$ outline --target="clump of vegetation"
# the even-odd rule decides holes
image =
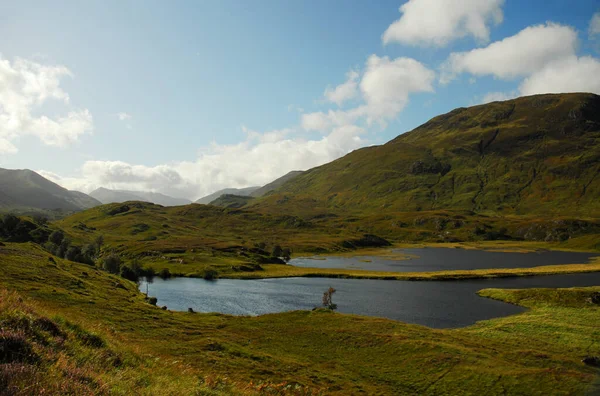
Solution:
[[[102,264],[102,268],[106,271],[113,274],[119,274],[120,272],[122,262],[120,257],[116,254],[112,253],[107,256],[103,258],[101,264]]]
[[[204,269],[204,271],[202,273],[202,278],[206,280],[215,280],[217,279],[219,274],[218,271],[213,268],[209,268],[211,267]]]
[[[323,305],[326,309],[333,310],[337,309],[337,304],[333,303],[332,299],[332,295],[336,292],[336,289],[330,286],[328,290],[324,292],[322,299],[322,303]]]

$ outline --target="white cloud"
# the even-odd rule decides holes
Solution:
[[[485,95],[480,103],[480,104],[484,104],[497,101],[504,101],[516,98],[519,94],[516,92],[490,92]]]
[[[347,80],[343,83],[334,88],[329,87],[325,90],[324,95],[327,100],[340,106],[345,102],[352,99],[356,98],[358,94],[358,85],[359,73],[355,71],[351,71],[347,73]]]
[[[245,187],[253,185],[263,185],[279,177],[292,170],[305,170],[333,160],[368,143],[360,136],[366,132],[363,128],[351,124],[333,128],[331,132],[319,139],[311,140],[292,136],[293,130],[289,129],[259,133],[243,127],[248,136],[243,142],[232,145],[213,144],[201,152],[195,161],[186,161],[154,166],[135,165],[120,161],[86,161],[77,177],[62,177],[51,172],[39,171],[42,175],[67,188],[88,192],[102,186],[107,188],[156,191],[175,196],[180,196],[195,199],[226,187]]]
[[[471,36],[482,42],[488,42],[490,33],[489,24],[500,24],[503,19],[502,7],[505,0],[409,0],[400,7],[401,18],[392,23],[383,34],[382,39],[384,44],[395,42],[410,45],[421,45],[441,47],[456,39]]]
[[[596,12],[592,17],[591,21],[590,22],[588,32],[590,37],[593,37],[597,35],[600,35],[600,12]]]
[[[124,121],[129,120],[133,117],[131,115],[125,112],[120,112],[116,114],[118,115],[117,116],[120,121]]]
[[[476,76],[492,75],[502,79],[509,79],[526,76],[540,69],[550,62],[574,55],[577,48],[577,33],[572,27],[551,23],[528,27],[515,35],[493,43],[486,47],[476,49],[466,52],[452,53],[442,67],[441,83],[447,83],[461,73],[466,72]]]
[[[20,58],[16,58],[13,63],[0,57],[0,153],[15,153],[19,150],[12,142],[22,136],[29,135],[38,136],[46,145],[64,147],[78,140],[80,136],[86,133],[91,133],[93,126],[92,116],[87,109],[79,110],[71,110],[65,115],[59,116],[37,115],[41,110],[41,106],[50,100],[55,100],[69,106],[69,96],[60,86],[60,78],[67,76],[71,76],[71,72],[64,66],[48,66]]]
[[[421,92],[433,92],[433,83],[435,79],[435,73],[419,62],[411,58],[402,57],[391,60],[387,56],[383,57],[371,54],[366,63],[364,73],[358,83],[359,76],[355,77],[362,102],[359,106],[346,110],[330,110],[323,112],[306,113],[302,115],[301,124],[305,130],[326,132],[334,128],[364,122],[369,125],[375,122],[384,125],[388,121],[396,117],[404,108],[408,102],[409,94]]]
[[[368,122],[383,122],[388,119],[392,119],[403,110],[408,101],[409,94],[420,92],[434,92],[433,85],[435,78],[435,73],[414,59],[402,57],[391,60],[387,57],[380,57],[371,54],[367,62],[366,70],[360,83],[360,89],[367,106]]]
[[[585,92],[600,94],[600,60],[589,56],[581,57],[572,56],[550,63],[524,80],[519,87],[521,94],[527,95],[546,93]]]

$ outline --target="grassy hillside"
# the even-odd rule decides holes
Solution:
[[[285,183],[271,195],[252,204],[258,209],[298,214],[304,207],[367,214],[382,212],[408,212],[447,209],[506,215],[572,216],[599,217],[600,210],[600,97],[592,94],[560,94],[556,95],[539,95],[467,108],[460,108],[435,118],[412,131],[401,135],[384,145],[357,150],[331,163],[309,170]]]
[[[77,211],[93,207],[101,204],[100,202],[89,196],[83,193],[75,191],[70,191],[44,178],[38,174],[30,170],[13,170],[0,168],[0,210],[6,211],[27,212],[38,210],[41,211],[55,211],[70,212]]]
[[[223,189],[203,197],[195,201],[195,203],[202,204],[209,204],[216,199],[225,194],[229,194],[241,196],[250,196],[252,192],[257,191],[260,187],[258,186],[252,186],[254,187],[241,188],[239,189],[235,188],[231,188]]]
[[[254,191],[249,196],[256,197],[260,197],[276,189],[288,181],[303,173],[303,171],[292,171],[279,178],[270,183],[269,183]]]
[[[407,394],[581,394],[598,391],[598,370],[581,362],[583,357],[600,354],[600,335],[596,324],[600,309],[588,299],[598,288],[547,290],[487,290],[482,295],[523,305],[531,309],[519,315],[481,322],[465,329],[439,330],[382,319],[339,314],[326,311],[301,311],[255,317],[237,317],[215,314],[194,314],[162,310],[147,303],[134,284],[83,264],[74,263],[51,256],[34,245],[10,243],[0,247],[3,275],[0,279],[1,296],[0,305],[1,342],[27,354],[1,353],[0,369],[0,394],[8,387],[41,386],[50,391],[64,388],[63,394],[236,394]],[[12,342],[25,332],[27,341]]]

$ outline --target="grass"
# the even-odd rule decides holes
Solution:
[[[588,297],[599,288],[548,290],[484,290],[481,295],[523,305],[531,309],[521,314],[482,322],[464,329],[439,330],[382,319],[340,314],[327,311],[300,311],[251,317],[164,311],[147,303],[134,284],[89,266],[54,258],[55,264],[48,260],[49,255],[34,244],[10,244],[0,247],[2,269],[1,288],[20,295],[27,307],[34,307],[33,319],[41,316],[53,319],[61,331],[68,333],[65,354],[70,365],[76,363],[108,393],[125,394],[257,394],[436,394],[582,394],[600,390],[593,387],[599,371],[580,362],[584,356],[600,354],[600,332],[597,325],[600,308],[588,302]],[[44,361],[35,365],[43,383],[63,378],[56,367],[61,351],[49,350]],[[21,314],[29,308],[8,303],[0,306],[0,319]],[[116,367],[94,357],[103,350],[115,352],[125,363]],[[76,333],[99,335],[104,346],[96,348],[81,342]]]

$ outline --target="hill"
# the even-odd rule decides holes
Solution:
[[[218,206],[228,208],[240,208],[251,202],[254,198],[250,196],[242,196],[230,194],[223,194],[218,198],[211,202],[210,201],[210,205]]]
[[[164,194],[152,192],[142,191],[114,190],[101,187],[88,194],[104,204],[113,203],[120,203],[128,201],[145,201],[165,206],[173,206],[186,205],[191,203],[191,201],[183,198],[176,198]]]
[[[267,184],[251,193],[250,196],[255,197],[260,197],[276,189],[288,181],[303,173],[303,171],[292,171],[277,179],[272,182]]]
[[[250,196],[252,192],[257,191],[260,187],[258,186],[252,186],[254,187],[240,188],[242,189],[232,188],[228,188],[220,190],[196,200],[195,203],[202,204],[209,204],[221,196],[227,194],[241,196]]]
[[[70,191],[52,182],[33,171],[25,169],[21,170],[0,169],[0,209],[7,211],[27,212],[44,211],[56,211],[71,212],[78,211],[100,205],[102,203],[83,193],[76,191]]]
[[[600,97],[592,94],[578,93],[574,94],[538,95],[455,110],[434,118],[410,132],[403,134],[383,145],[359,149],[333,162],[307,171],[285,183],[270,195],[250,204],[253,208],[299,214],[307,209],[322,208],[326,210],[368,214],[387,212],[408,212],[444,209],[503,215],[535,215],[546,216],[567,215],[586,217],[600,216]]]

